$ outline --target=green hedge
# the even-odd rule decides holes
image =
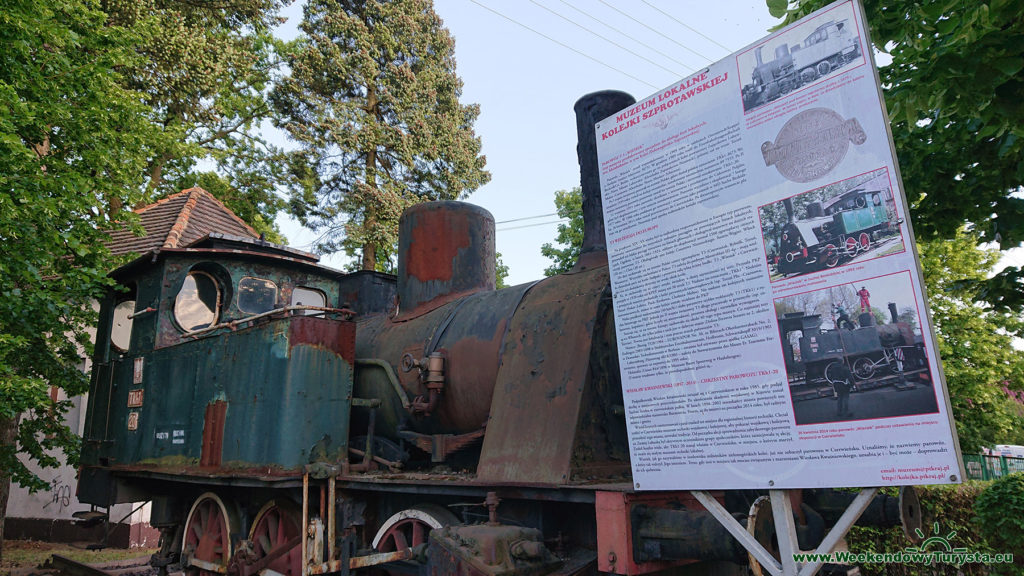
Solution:
[[[875,564],[869,563],[858,566],[864,576],[967,576],[997,574],[1024,575],[1024,473],[1016,473],[991,482],[970,481],[962,485],[916,487],[921,503],[923,522],[922,531],[925,538],[936,535],[947,538],[953,548],[965,548],[971,552],[994,554],[1012,552],[1014,556],[1014,565],[999,565],[965,564],[960,567],[949,565]],[[864,527],[854,527],[846,538],[851,552],[891,553],[917,546],[907,538],[899,527],[884,529]]]

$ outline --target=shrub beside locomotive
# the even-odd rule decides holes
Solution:
[[[633,103],[628,94],[604,92],[586,96],[576,104],[586,227],[582,255],[572,272],[503,290],[494,290],[494,219],[483,209],[454,201],[410,207],[401,220],[398,278],[373,272],[341,273],[318,265],[314,256],[262,242],[212,235],[186,248],[154,251],[111,273],[122,286],[102,303],[79,485],[79,499],[98,506],[152,500],[151,524],[161,530],[161,549],[152,560],[160,568],[179,561],[187,574],[346,574],[370,567],[425,574],[646,574],[684,565],[741,571],[748,555],[687,492],[634,493],[632,486],[598,183],[593,123]],[[804,490],[800,544],[813,545],[853,495]],[[896,523],[913,504],[879,496],[868,519]],[[756,493],[716,494],[729,510],[745,518]],[[770,541],[771,523],[761,518],[755,535]]]

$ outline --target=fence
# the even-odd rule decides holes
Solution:
[[[963,457],[968,479],[977,480],[990,480],[1001,477],[1014,472],[1024,472],[1024,458],[1001,456],[977,455],[965,455]]]

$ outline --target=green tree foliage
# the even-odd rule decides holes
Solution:
[[[290,0],[228,0],[221,2],[195,2],[191,0],[103,0],[103,8],[108,14],[108,23],[128,28],[141,37],[135,48],[140,57],[122,71],[125,86],[143,94],[149,122],[163,133],[162,145],[150,157],[145,169],[147,192],[140,202],[145,203],[198,184],[210,191],[256,229],[280,240],[273,219],[286,203],[274,194],[274,189],[287,175],[284,155],[260,136],[259,129],[272,112],[265,96],[278,64],[270,31],[279,9]],[[199,161],[216,167],[216,173],[198,170]]]
[[[148,111],[140,94],[127,88],[122,72],[139,64],[135,48],[143,38],[134,30],[110,24],[95,0],[9,0],[0,14],[0,164],[0,533],[11,479],[34,490],[45,486],[26,466],[22,458],[35,460],[43,466],[55,466],[61,448],[72,465],[77,457],[77,439],[62,421],[67,402],[53,402],[48,393],[50,385],[63,389],[69,397],[85,391],[88,381],[80,369],[82,350],[89,350],[86,327],[96,322],[91,302],[104,292],[111,260],[104,246],[105,232],[125,216],[117,208],[138,200],[148,159],[161,145],[161,134],[145,119]]]
[[[562,190],[556,191],[554,200],[557,214],[560,218],[568,219],[568,222],[559,224],[557,230],[556,243],[563,247],[557,248],[551,243],[542,244],[541,251],[542,255],[553,260],[553,264],[544,271],[545,276],[551,276],[570,271],[578,260],[582,246],[584,225],[583,218],[581,188],[576,187],[570,190]]]
[[[919,246],[931,310],[961,446],[964,452],[977,453],[981,447],[998,443],[1009,443],[1020,436],[1020,428],[1024,423],[1016,404],[1002,388],[1017,389],[1024,387],[1024,358],[1012,345],[1013,337],[1022,334],[1022,322],[1012,314],[997,311],[979,301],[980,281],[988,275],[998,257],[998,251],[980,249],[976,235],[961,231],[953,240],[922,242]]]
[[[982,533],[995,549],[1014,554],[1015,559],[1024,556],[1024,472],[1017,472],[997,479],[983,491],[977,499],[974,508],[978,516]]]
[[[290,209],[303,224],[324,234],[318,248],[325,251],[345,250],[351,257],[361,251],[361,268],[373,269],[393,251],[397,238],[397,221],[404,208],[420,201],[462,198],[489,180],[480,142],[472,130],[480,109],[459,103],[462,84],[455,73],[454,42],[428,0],[310,0],[304,9],[303,36],[290,46],[286,58],[291,73],[273,90],[272,101],[281,114],[279,124],[300,147],[290,163],[297,180]]]
[[[496,252],[496,262],[495,266],[496,274],[496,288],[499,289],[507,287],[506,281],[509,274],[509,266],[503,263],[501,253]]]
[[[971,225],[982,240],[998,242],[1003,249],[1019,246],[1024,242],[1024,199],[1015,193],[1024,183],[1024,32],[1019,0],[994,0],[965,3],[958,0],[864,0],[870,33],[876,49],[891,56],[892,62],[879,70],[916,234],[920,239],[955,238],[963,224]],[[977,295],[996,305],[1020,309],[1024,304],[1024,272],[1012,266],[991,279],[979,279],[985,286]],[[827,4],[830,0],[766,0],[774,16],[786,15],[786,24]]]

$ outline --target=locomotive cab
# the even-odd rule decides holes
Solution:
[[[212,234],[186,248],[154,251],[112,272],[118,284],[101,305],[89,407],[83,446],[81,499],[99,506],[134,499],[128,482],[114,482],[123,490],[108,491],[109,474],[130,473],[133,478],[172,471],[211,477],[231,477],[293,473],[311,462],[334,461],[347,454],[349,400],[353,378],[355,328],[348,311],[339,309],[339,273],[317,265],[315,256],[258,241]]]

